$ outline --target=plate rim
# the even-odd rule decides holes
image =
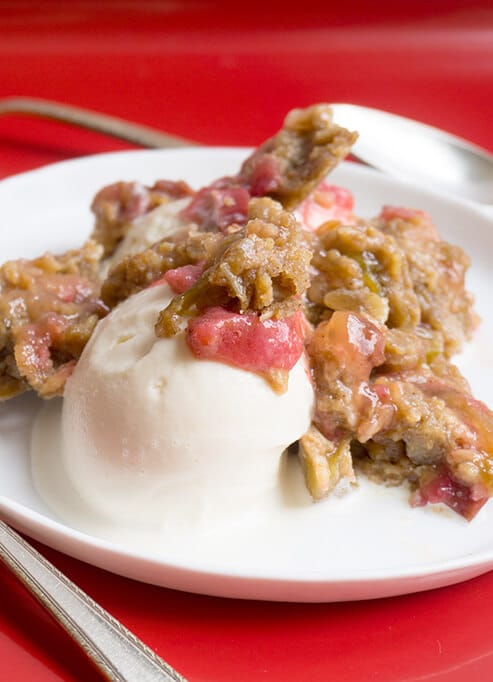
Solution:
[[[8,516],[12,525],[19,527],[29,535],[62,552],[78,558],[85,552],[75,552],[62,546],[64,538],[84,549],[95,549],[111,555],[158,566],[164,570],[169,569],[198,574],[202,576],[227,578],[236,581],[262,581],[270,583],[300,586],[338,585],[342,578],[324,578],[320,575],[278,578],[250,572],[246,574],[229,568],[225,571],[210,563],[206,569],[191,563],[188,558],[184,563],[166,560],[161,556],[139,550],[137,554],[124,546],[84,532],[42,514],[7,496],[0,496],[0,509],[3,517]],[[364,583],[371,585],[415,579],[439,577],[445,573],[469,571],[476,574],[493,568],[493,548],[469,553],[451,559],[430,561],[407,569],[401,568],[352,570],[344,579],[344,584],[353,585]],[[8,176],[0,180],[0,193],[8,190],[10,184],[36,179],[42,173],[59,171],[69,167],[86,166],[92,163],[137,155],[166,156],[210,153],[247,154],[252,150],[248,147],[213,146],[142,150],[126,150],[73,158],[46,165],[24,172]],[[350,162],[343,162],[344,169],[362,177],[379,177],[384,181],[400,187],[410,188],[425,196],[445,201],[451,206],[458,206],[472,212],[480,219],[488,221],[493,228],[493,218],[482,206],[472,201],[427,188],[386,175],[368,167]],[[401,590],[394,590],[381,595],[402,594]],[[32,534],[25,526],[29,526],[36,531]],[[100,562],[93,562],[97,566],[105,568]]]

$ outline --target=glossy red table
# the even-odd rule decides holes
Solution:
[[[239,9],[212,2],[43,2],[21,2],[0,4],[0,96],[19,95],[53,98],[128,118],[209,144],[254,144],[274,131],[288,108],[317,101],[350,101],[396,111],[447,128],[493,150],[493,91],[493,13],[488,2],[414,2],[410,4],[349,2],[343,7],[314,1],[291,11],[286,3],[251,3]],[[303,605],[232,601],[180,593],[141,584],[112,575],[41,547],[53,562],[193,682],[328,680],[394,682],[414,681],[459,682],[493,678],[493,573],[442,590],[384,600],[345,604]],[[0,568],[0,679],[9,681],[96,680],[98,676],[81,654],[4,569]],[[69,157],[126,147],[119,142],[50,122],[18,118],[0,119],[0,177]]]

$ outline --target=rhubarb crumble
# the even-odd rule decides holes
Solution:
[[[327,104],[289,112],[281,131],[258,148],[233,176],[224,177],[195,192],[184,182],[159,180],[152,186],[120,182],[101,189],[93,201],[95,225],[90,241],[79,249],[60,255],[7,262],[0,270],[0,398],[9,398],[30,388],[46,399],[60,394],[98,321],[124,300],[146,288],[167,283],[176,295],[155,319],[155,335],[162,338],[182,334],[195,358],[226,363],[263,376],[277,393],[285,390],[289,371],[305,355],[315,395],[314,421],[296,446],[309,492],[316,501],[325,497],[343,482],[354,482],[358,472],[386,485],[410,485],[412,506],[442,502],[470,521],[493,493],[493,415],[485,405],[474,398],[467,383],[451,361],[479,324],[464,280],[469,262],[463,250],[442,240],[428,215],[417,209],[386,206],[370,221],[355,215],[351,191],[329,184],[325,176],[348,154],[357,135],[335,124]]]

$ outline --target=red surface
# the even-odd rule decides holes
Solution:
[[[23,95],[57,99],[140,121],[209,144],[254,144],[275,130],[287,108],[319,100],[350,101],[396,111],[448,129],[493,150],[493,10],[490,2],[394,2],[302,3],[291,12],[286,2],[246,3],[239,8],[215,2],[0,2],[0,96]],[[493,573],[453,587],[422,594],[364,603],[325,605],[292,605],[231,601],[183,594],[140,584],[111,575],[43,548],[53,562],[194,682],[328,680],[394,682],[406,681],[459,682],[493,678]],[[75,648],[4,570],[0,569],[0,679],[12,681],[95,680],[99,678]],[[126,147],[112,140],[52,123],[19,118],[0,118],[0,177],[64,158]]]

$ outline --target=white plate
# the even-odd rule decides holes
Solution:
[[[192,547],[185,536],[180,544],[155,546],[152,552],[141,545],[138,537],[124,541],[109,530],[97,536],[79,531],[60,520],[39,497],[32,484],[29,457],[30,430],[40,402],[28,395],[0,406],[0,515],[14,526],[46,544],[89,563],[132,578],[177,589],[231,597],[299,601],[325,601],[372,598],[418,591],[458,582],[493,568],[493,501],[485,506],[471,524],[446,509],[431,508],[410,509],[404,489],[388,489],[362,481],[359,489],[345,497],[330,499],[326,502],[290,508],[283,517],[266,518],[261,527],[246,527],[206,537]],[[79,245],[91,230],[90,200],[99,187],[119,179],[137,179],[149,183],[158,178],[185,179],[197,187],[216,177],[235,172],[247,151],[239,149],[189,149],[166,151],[124,152],[64,162],[0,182],[1,259],[33,256],[47,249],[56,251]],[[430,212],[444,237],[465,247],[473,259],[468,284],[475,294],[483,323],[475,339],[459,361],[477,396],[493,405],[493,361],[490,351],[493,339],[493,323],[487,315],[493,283],[490,258],[493,251],[493,220],[472,204],[417,189],[353,164],[344,164],[332,176],[333,181],[353,190],[359,215],[373,216],[384,203],[425,209]]]

